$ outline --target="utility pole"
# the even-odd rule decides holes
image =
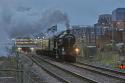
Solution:
[[[111,29],[112,27],[112,50],[114,50],[115,45],[114,34],[114,29],[112,25]]]
[[[96,27],[94,27],[94,31],[95,39],[95,46],[96,44]]]

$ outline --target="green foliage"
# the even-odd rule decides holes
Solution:
[[[107,51],[103,52],[98,52],[96,56],[96,60],[95,61],[100,64],[107,65],[111,67],[116,67],[117,66],[117,62],[119,58],[119,54],[115,52],[110,52],[112,51],[108,52],[110,51],[105,52]]]

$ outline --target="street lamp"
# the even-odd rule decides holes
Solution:
[[[22,47],[21,49],[19,46],[18,51],[19,52],[21,52]]]
[[[18,50],[22,50],[19,48],[17,49],[16,43],[16,39],[12,39],[12,40],[14,43],[13,47],[15,48],[13,49],[16,56],[17,67],[17,71],[19,68],[19,54]]]
[[[38,37],[36,38],[40,39],[40,37]]]
[[[34,48],[32,46],[30,49],[32,53],[34,52]]]
[[[44,40],[44,35],[43,38]]]

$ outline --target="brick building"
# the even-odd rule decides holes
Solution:
[[[114,35],[114,40],[118,42],[124,42],[125,44],[125,30],[124,32],[125,28],[125,8],[118,8],[114,10],[113,9],[112,16],[112,26],[114,29],[115,37]]]

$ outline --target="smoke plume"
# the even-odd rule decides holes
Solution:
[[[51,9],[47,10],[42,14],[42,19],[39,21],[42,22],[41,25],[41,27],[45,27],[49,28],[54,25],[56,25],[60,23],[62,24],[63,22],[66,26],[66,28],[69,28],[69,20],[67,14],[64,13],[59,10],[49,10]]]
[[[24,36],[30,34],[42,32],[44,33],[46,30],[54,25],[56,25],[60,23],[64,23],[68,29],[69,27],[69,22],[68,18],[66,14],[61,12],[60,10],[46,10],[46,11],[40,14],[40,16],[30,16],[28,13],[20,12],[16,12],[17,18],[16,16],[11,19],[11,30],[9,30],[9,33],[10,37],[20,36]],[[35,18],[37,17],[37,19]]]
[[[31,8],[20,7],[15,9],[7,8],[8,7],[4,7],[0,9],[0,40],[2,40],[4,42],[11,42],[11,40],[12,38],[21,37],[34,34],[35,33],[46,32],[48,28],[52,27],[54,25],[61,23],[61,24],[65,24],[68,29],[69,27],[69,20],[67,14],[64,13],[59,10],[54,10],[50,9],[46,10],[43,12],[37,11],[37,12],[35,11]],[[3,53],[3,51],[0,51],[1,56]],[[4,47],[3,47],[1,48],[0,49],[3,49],[5,52]],[[1,42],[0,44],[2,44]]]

